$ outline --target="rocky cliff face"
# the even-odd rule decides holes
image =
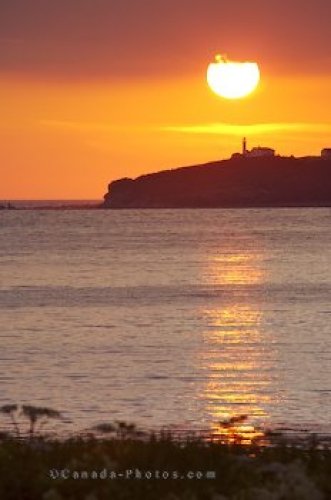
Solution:
[[[331,206],[331,159],[326,160],[317,157],[299,158],[245,158],[241,157],[207,164],[164,171],[139,177],[133,180],[126,178],[112,182],[104,199],[103,208],[200,208],[283,206]]]

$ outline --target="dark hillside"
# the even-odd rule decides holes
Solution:
[[[322,159],[317,157],[299,158],[276,157],[272,158],[244,158],[237,158],[200,165],[169,170],[142,176],[135,179],[122,179],[112,182],[109,186],[109,190],[105,197],[104,208],[147,208],[252,207],[275,206],[331,206],[331,160]]]

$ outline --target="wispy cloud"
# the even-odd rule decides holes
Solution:
[[[244,124],[214,123],[209,124],[187,125],[174,125],[162,127],[164,131],[181,133],[194,134],[219,135],[236,136],[268,134],[278,132],[300,132],[323,133],[331,133],[331,124],[325,123],[274,123]]]
[[[58,120],[46,119],[39,122],[42,126],[80,133],[106,133],[119,132],[123,133],[127,132],[134,133],[159,133],[167,132],[174,133],[230,136],[237,137],[270,134],[278,132],[296,133],[327,134],[331,134],[331,123],[266,123],[244,124],[216,123],[198,124],[160,125],[136,124],[118,124],[103,122],[64,120]]]

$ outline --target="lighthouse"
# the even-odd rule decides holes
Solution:
[[[255,147],[251,150],[247,150],[247,142],[246,137],[244,137],[242,143],[242,157],[246,158],[257,157],[274,157],[275,155],[275,150],[271,148],[267,147],[260,147],[262,146]]]
[[[247,148],[246,137],[244,137],[242,143],[242,155],[245,157],[247,154]]]

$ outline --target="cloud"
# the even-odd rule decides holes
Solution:
[[[65,131],[83,133],[108,133],[117,132],[126,133],[128,132],[136,134],[142,132],[155,133],[162,132],[188,134],[233,136],[237,137],[274,134],[272,133],[283,132],[297,134],[301,133],[320,134],[331,134],[331,123],[265,123],[243,124],[220,123],[194,124],[186,124],[160,126],[144,124],[143,126],[137,125],[121,125],[108,122],[90,121],[56,120],[46,119],[39,122],[41,126],[59,129]]]
[[[326,134],[331,132],[331,124],[323,123],[271,123],[249,124],[210,123],[212,124],[184,125],[175,125],[162,127],[162,131],[192,134],[219,135],[234,136],[254,135],[267,134],[271,134],[277,132],[291,132],[296,133],[305,132]]]

